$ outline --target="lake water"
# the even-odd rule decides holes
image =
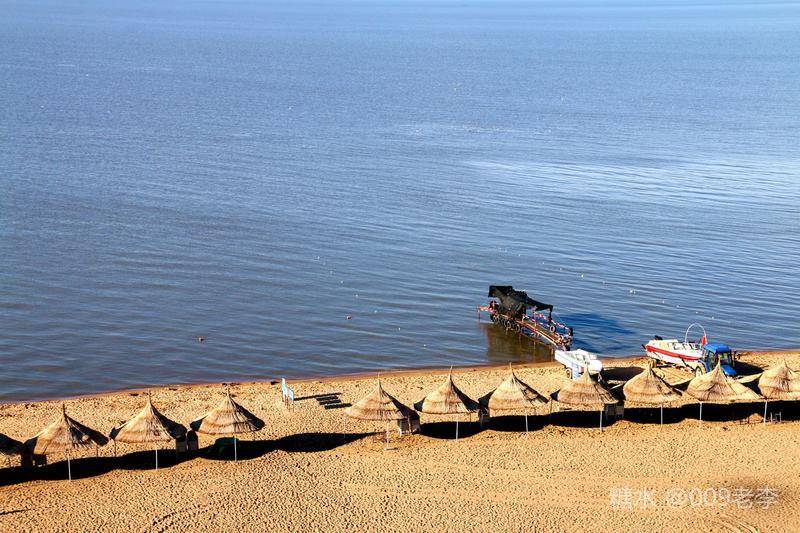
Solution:
[[[534,359],[533,345],[475,318],[490,283],[511,284],[556,307],[556,314],[575,328],[575,345],[611,356],[635,354],[653,334],[682,337],[689,322],[702,322],[712,337],[740,349],[800,346],[800,5],[795,3],[685,2],[652,6],[647,1],[498,3],[454,2],[67,2],[0,2],[0,401],[56,397],[143,385],[310,376],[382,369]]]

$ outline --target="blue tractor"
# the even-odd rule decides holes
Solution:
[[[733,351],[727,345],[719,343],[711,343],[703,345],[702,350],[703,354],[701,359],[696,363],[700,363],[695,368],[696,373],[702,373],[709,372],[715,368],[719,362],[724,373],[728,376],[735,377],[737,373],[734,368],[735,364],[735,359]]]

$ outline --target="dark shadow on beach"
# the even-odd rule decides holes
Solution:
[[[753,423],[761,420],[764,406],[763,402],[754,402],[750,403],[720,404],[703,403],[702,408],[702,421],[712,423]],[[695,420],[700,422],[700,407],[699,403],[682,406],[682,411],[686,419]]]
[[[624,419],[632,423],[652,425],[661,425],[661,413],[659,407],[625,407]],[[667,425],[680,423],[686,418],[685,414],[681,408],[676,408],[665,405],[663,411],[663,424]]]
[[[295,398],[295,402],[310,400],[315,400],[322,407],[327,410],[345,408],[351,406],[351,404],[342,402],[340,397],[341,393],[339,392],[328,393],[311,395]]]
[[[583,411],[575,410],[573,411],[565,411],[555,412],[550,415],[549,423],[554,426],[577,428],[599,429],[600,423],[600,411]],[[615,423],[615,419],[605,416],[603,418],[603,428],[609,427]]]
[[[326,433],[314,432],[291,435],[274,440],[247,440],[237,439],[236,450],[239,460],[247,460],[257,458],[277,450],[295,453],[312,453],[328,451],[375,434],[373,432],[345,433]],[[234,457],[233,438],[223,438],[216,441],[213,445],[202,448],[198,453],[203,457],[211,460],[232,461]]]
[[[767,403],[767,418],[769,421],[771,416],[774,421],[795,421],[800,420],[800,402],[788,401],[773,401]],[[763,416],[763,402],[761,405],[761,413]]]
[[[318,400],[326,400],[336,398],[342,394],[339,392],[333,392],[329,393],[317,394],[295,397],[294,401],[297,402],[313,399]]]
[[[125,449],[118,444],[117,457],[111,459],[116,461],[116,465],[117,469],[134,471],[139,470],[155,470],[156,466],[155,461],[155,451],[152,449],[148,450],[144,449]],[[186,455],[177,456],[174,448],[164,448],[158,450],[158,470],[170,468],[187,459]]]
[[[483,428],[499,432],[520,433],[525,433],[525,414],[513,415],[493,415],[487,424]],[[530,414],[528,417],[528,432],[542,429],[547,424],[548,420],[547,414],[543,416]]]
[[[0,511],[0,517],[8,515],[26,512],[33,510],[34,509],[27,508],[25,509],[18,509],[6,511]]]
[[[737,360],[735,362],[735,367],[736,371],[739,376],[747,376],[763,372],[767,368],[762,368],[762,367],[745,362]]]
[[[10,468],[2,469],[2,475],[0,475],[0,486],[8,486],[27,482],[44,480],[49,481],[68,480],[68,468],[66,459],[55,461],[44,466],[34,467],[24,467],[17,466]],[[72,479],[76,480],[99,476],[110,472],[118,467],[116,458],[110,457],[86,457],[82,458],[72,458],[71,463]]]
[[[276,450],[291,452],[312,453],[331,450],[374,434],[374,432],[358,433],[305,433],[287,436],[274,440],[245,440],[237,439],[237,455],[239,460],[248,460],[257,458]],[[155,470],[155,450],[136,450],[125,454],[123,449],[118,449],[118,457],[85,457],[71,459],[72,480],[78,480],[106,474],[114,470]],[[41,480],[68,480],[67,459],[58,460],[40,467],[24,467],[16,466],[0,469],[0,487]],[[198,457],[214,460],[234,461],[233,438],[222,438],[211,445],[189,453],[177,456],[172,449],[159,449],[158,470],[171,468],[177,464]]]
[[[456,435],[456,422],[454,421],[428,422],[422,423],[420,433],[425,436],[436,439],[449,440],[455,439]],[[480,433],[483,429],[477,421],[470,422],[465,420],[458,423],[458,439],[468,438]]]
[[[615,367],[607,368],[602,371],[602,377],[605,381],[612,382],[626,382],[643,371],[643,368],[636,366],[630,366],[628,367]]]

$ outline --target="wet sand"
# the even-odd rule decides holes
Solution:
[[[539,413],[529,419],[531,431],[526,436],[522,416],[497,416],[483,429],[461,422],[459,441],[454,441],[455,420],[422,414],[423,434],[394,439],[387,450],[380,437],[381,423],[346,421],[337,403],[325,410],[318,395],[333,395],[346,405],[359,399],[375,387],[375,376],[356,376],[294,382],[297,400],[292,408],[282,406],[278,385],[266,383],[235,384],[231,389],[237,400],[266,421],[265,429],[240,441],[238,463],[228,460],[229,451],[210,448],[214,440],[201,435],[199,455],[179,461],[166,447],[160,454],[158,471],[153,470],[153,448],[121,445],[101,448],[96,458],[92,449],[72,461],[73,482],[67,481],[64,457],[52,456],[48,467],[27,470],[3,467],[0,474],[0,531],[101,530],[163,531],[185,529],[220,531],[251,529],[278,531],[400,530],[481,531],[485,530],[794,531],[800,529],[800,455],[796,452],[800,418],[791,406],[776,404],[770,409],[783,414],[784,422],[761,424],[763,403],[732,408],[705,406],[702,427],[697,418],[697,404],[690,402],[666,412],[662,429],[656,412],[626,409],[626,419],[612,422],[600,433],[597,413]],[[104,433],[138,412],[144,401],[142,393],[133,391],[67,400],[67,410],[74,418]],[[205,413],[223,397],[220,384],[152,389],[153,401],[164,414],[184,424]],[[30,437],[54,419],[60,408],[60,401],[0,405],[0,432],[21,440]],[[409,406],[441,382],[447,369],[381,374],[384,388]],[[508,373],[505,367],[454,369],[455,382],[474,399],[490,391]],[[563,367],[553,365],[516,367],[518,377],[546,395],[556,390],[567,380]],[[741,358],[748,375],[786,358],[797,367],[799,352],[747,354]],[[644,359],[607,362],[609,380],[621,382],[642,367]],[[690,377],[678,371],[667,373],[672,382]]]

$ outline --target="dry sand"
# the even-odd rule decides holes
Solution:
[[[374,388],[375,378],[358,377],[295,382],[298,399],[290,410],[281,404],[278,386],[266,383],[238,384],[231,388],[238,401],[266,420],[266,429],[241,441],[238,464],[216,456],[208,447],[214,441],[200,436],[200,456],[178,462],[166,448],[161,454],[159,471],[152,470],[153,452],[141,447],[118,445],[119,458],[113,458],[113,444],[72,461],[74,481],[67,482],[63,458],[52,456],[50,466],[27,471],[17,468],[0,470],[0,531],[90,530],[159,531],[176,530],[365,531],[561,531],[565,530],[710,531],[800,531],[800,421],[760,424],[761,404],[735,410],[704,407],[704,418],[716,419],[699,425],[696,403],[668,412],[663,430],[654,417],[626,409],[626,419],[613,422],[601,434],[596,427],[597,413],[531,417],[531,432],[526,436],[522,418],[496,418],[482,432],[461,424],[462,439],[451,440],[454,425],[423,414],[423,434],[396,440],[388,450],[371,433],[384,427],[379,424],[349,422],[343,437],[343,409],[324,409],[313,395],[338,393],[343,402],[354,402]],[[75,418],[105,433],[140,410],[145,398],[140,394],[125,392],[67,401],[67,409]],[[153,389],[153,401],[164,414],[185,424],[217,405],[225,390],[219,385]],[[32,436],[58,415],[59,402],[0,405],[0,432],[19,439]],[[385,389],[410,406],[445,378],[442,370],[382,375]],[[456,370],[453,377],[462,390],[476,398],[494,388],[508,371],[502,368]],[[566,378],[561,366],[517,368],[518,376],[545,395],[559,388]],[[752,373],[785,357],[796,362],[798,354],[768,353],[743,356]],[[615,363],[610,376],[624,379],[643,364],[642,359]],[[775,406],[789,419],[789,406]]]

